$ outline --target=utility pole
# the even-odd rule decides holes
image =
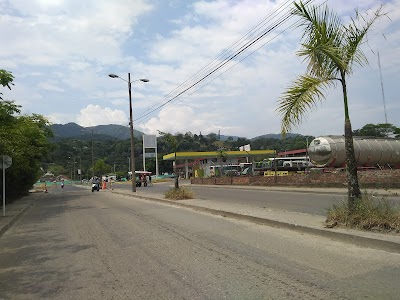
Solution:
[[[378,53],[378,63],[380,74],[381,87],[382,93],[383,103],[385,119],[385,123],[388,124],[386,109],[385,99],[384,90],[382,75],[380,59],[379,50]]]
[[[75,162],[76,164],[75,159],[75,155],[73,158],[73,171],[74,173],[72,179],[73,177],[73,180],[74,182],[76,177],[75,176],[76,173]]]
[[[93,127],[91,130],[91,140],[92,138],[91,145],[91,150],[92,166],[92,178],[94,178],[94,142],[93,131]]]
[[[128,161],[128,173],[131,172],[130,158],[131,157],[127,157]]]
[[[82,152],[81,150],[81,154],[79,158],[80,158],[80,167],[79,165],[80,172],[79,176],[80,174],[79,178],[80,176],[79,180],[80,178],[80,183],[82,183],[82,161],[81,160]]]

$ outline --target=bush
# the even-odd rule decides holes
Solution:
[[[366,230],[378,230],[384,232],[389,232],[400,233],[400,207],[392,202],[391,202],[385,197],[376,200],[371,194],[364,193],[361,198],[356,200],[354,212],[350,214],[348,207],[347,200],[343,200],[340,204],[334,206],[328,210],[327,219],[327,223],[336,222],[341,225],[352,228],[356,228]]]
[[[193,199],[194,197],[192,190],[189,190],[183,187],[181,187],[177,189],[176,188],[172,188],[165,193],[165,198],[170,199],[176,200]]]

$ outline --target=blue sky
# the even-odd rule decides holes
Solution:
[[[179,97],[174,97],[193,83],[195,75],[262,20],[277,10],[282,13],[292,7],[288,1],[244,0],[189,1],[185,0],[92,0],[79,1],[71,0],[0,0],[0,69],[11,71],[15,77],[15,85],[11,91],[2,88],[4,99],[13,100],[23,107],[23,113],[40,113],[54,123],[75,122],[85,127],[104,124],[128,125],[129,113],[128,87],[125,81],[108,77],[111,72],[126,80],[129,71],[132,79],[148,78],[150,82],[132,82],[134,127],[148,134],[155,134],[159,130],[166,132],[218,133],[251,138],[263,134],[280,132],[280,117],[276,112],[277,100],[292,80],[305,72],[306,66],[295,53],[299,48],[301,33],[299,29],[288,28],[296,19],[291,19],[272,32],[237,59]],[[400,0],[386,1],[385,10],[390,18],[382,18],[373,28],[363,49],[369,60],[369,65],[362,68],[355,68],[352,76],[348,78],[350,114],[354,130],[368,123],[385,123],[385,117],[377,55],[379,50],[388,122],[400,127],[399,119],[400,109],[398,90],[400,79]],[[343,109],[341,92],[339,88],[329,92],[327,99],[310,112],[293,132],[317,136],[343,133]],[[358,10],[362,12],[376,9],[382,2],[373,0],[327,0],[328,5],[346,21]],[[265,28],[273,23],[264,23]],[[161,108],[157,107],[171,100]]]

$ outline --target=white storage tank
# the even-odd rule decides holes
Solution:
[[[366,167],[385,166],[389,166],[393,167],[400,164],[400,140],[396,139],[368,138],[362,137],[353,137],[353,141],[356,161],[358,166]],[[313,164],[319,167],[344,167],[346,163],[345,142],[344,136],[323,136],[314,139],[310,144],[308,150],[309,156]]]

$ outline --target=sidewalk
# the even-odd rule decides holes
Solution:
[[[259,224],[288,229],[303,233],[312,234],[339,241],[358,245],[364,247],[372,248],[391,252],[400,253],[400,235],[386,234],[337,227],[333,228],[325,228],[325,222],[326,218],[324,216],[263,208],[245,205],[231,204],[226,204],[213,200],[192,199],[186,200],[171,200],[165,199],[163,194],[149,194],[142,190],[138,190],[134,195],[131,191],[125,190],[111,190],[112,193],[165,203],[177,206],[184,207],[225,217],[248,221]],[[310,188],[312,189],[289,187],[270,188],[264,187],[236,187],[228,186],[232,188],[274,190],[293,192],[339,193],[340,194],[347,194],[347,188],[341,189]],[[395,196],[398,191],[370,190],[368,192],[378,196],[380,195]],[[218,185],[213,187],[218,188]]]
[[[1,206],[0,219],[0,236],[6,232],[7,230],[18,218],[21,215],[31,206],[39,199],[43,196],[44,192],[41,191],[32,193],[24,197],[6,205],[5,210],[5,216],[3,216],[3,209]]]
[[[206,185],[206,187],[211,188],[228,187],[232,189],[249,189],[256,190],[275,191],[288,192],[309,193],[332,194],[340,194],[347,195],[348,190],[346,186],[342,188],[330,187],[304,187],[282,186],[260,186],[238,185]],[[385,196],[389,197],[396,196],[400,197],[400,189],[376,189],[372,188],[367,190],[367,192],[373,195],[378,196]],[[187,184],[187,186],[205,186],[203,185],[191,184]],[[361,192],[365,192],[365,190],[361,190]]]

